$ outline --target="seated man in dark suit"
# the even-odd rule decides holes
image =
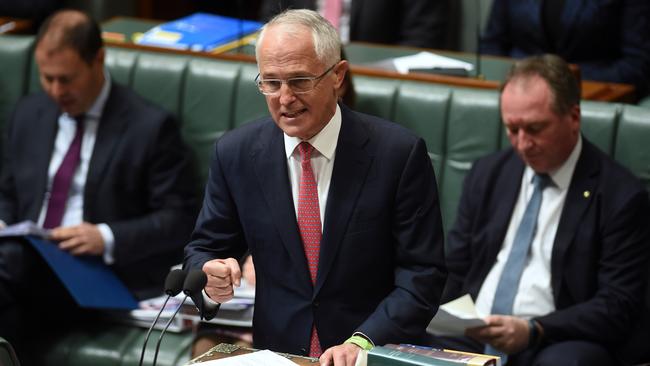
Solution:
[[[352,111],[336,100],[349,64],[340,58],[341,43],[335,29],[316,12],[302,9],[284,12],[265,25],[257,42],[256,56],[260,73],[256,79],[260,92],[265,95],[271,117],[247,124],[224,135],[216,144],[202,210],[186,252],[185,268],[202,269],[209,277],[203,296],[195,298],[203,316],[214,317],[220,303],[230,300],[241,277],[239,260],[249,249],[255,263],[256,289],[253,337],[255,347],[318,357],[326,364],[354,365],[359,349],[378,344],[422,341],[427,323],[436,311],[446,276],[444,263],[442,227],[434,172],[423,140],[397,124]]]
[[[456,221],[450,233],[446,258],[450,274],[444,297],[447,301],[469,292],[475,300],[479,314],[493,314],[486,317],[487,326],[468,330],[465,338],[435,340],[434,345],[507,355],[508,365],[614,365],[617,361],[614,352],[623,342],[639,317],[642,306],[650,238],[650,208],[647,191],[637,178],[598,149],[580,134],[580,93],[578,84],[565,62],[558,57],[548,55],[526,59],[515,64],[505,84],[501,97],[501,114],[512,148],[478,160],[466,178]]]
[[[188,150],[181,140],[177,124],[169,114],[148,103],[131,91],[113,82],[104,68],[105,52],[97,24],[79,11],[62,11],[47,19],[36,38],[35,57],[44,91],[26,97],[19,101],[5,129],[4,152],[0,185],[0,218],[3,226],[29,219],[52,231],[51,239],[57,241],[60,248],[74,255],[89,255],[103,259],[139,298],[162,292],[163,283],[170,266],[182,260],[182,250],[198,211],[193,171]],[[26,321],[28,316],[38,318],[40,328],[52,318],[66,318],[66,314],[76,315],[80,313],[55,276],[31,247],[20,239],[0,241],[0,335],[7,338],[20,349],[22,336],[34,330]]]

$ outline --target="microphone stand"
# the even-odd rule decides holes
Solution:
[[[156,364],[160,346],[162,338],[172,322],[182,307],[184,303],[188,297],[188,295],[185,295],[185,296],[180,304],[175,311],[166,324],[164,328],[161,332],[156,345],[153,361],[152,365],[155,366]]]

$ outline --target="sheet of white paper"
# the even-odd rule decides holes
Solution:
[[[436,335],[446,335],[450,336],[457,335],[464,335],[465,329],[485,325],[484,321],[477,313],[474,303],[469,294],[467,294],[461,297],[440,306],[439,310],[435,316],[431,321],[427,328],[427,332]]]
[[[404,74],[408,73],[410,69],[419,68],[421,69],[426,68],[431,68],[464,69],[470,72],[474,68],[473,64],[455,59],[424,51],[413,55],[400,57],[393,59],[394,66],[398,72]]]
[[[296,364],[286,358],[268,350],[259,351],[250,353],[217,360],[213,360],[199,363],[196,365],[209,366],[296,366]]]

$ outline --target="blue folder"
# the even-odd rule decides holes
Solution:
[[[37,238],[33,236],[26,236],[27,240],[45,260],[68,290],[79,306],[87,308],[116,309],[124,309],[129,310],[138,308],[138,302],[112,270],[99,258],[74,256],[58,248],[57,244],[51,241]]]

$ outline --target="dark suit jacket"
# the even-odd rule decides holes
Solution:
[[[398,125],[373,117],[354,112],[342,106],[342,122],[325,215],[316,286],[312,286],[302,243],[299,234],[289,178],[282,131],[269,118],[249,124],[226,134],[217,142],[204,202],[192,239],[186,250],[185,267],[200,268],[206,261],[216,258],[241,257],[248,248],[252,253],[256,269],[256,293],[254,321],[254,346],[305,355],[309,347],[311,325],[315,323],[323,349],[343,342],[355,331],[361,331],[378,344],[418,341],[437,308],[446,276],[443,254],[443,239],[435,177],[423,140]]]
[[[644,0],[566,0],[561,20],[562,35],[557,42],[552,43],[547,39],[542,22],[542,0],[494,0],[491,15],[481,42],[482,51],[489,54],[502,55],[518,58],[544,53],[556,53],[569,62],[579,64],[583,79],[627,83],[635,85],[640,96],[645,95],[650,85],[650,36],[650,1]]]
[[[198,208],[193,170],[190,164],[189,152],[181,140],[177,125],[171,116],[148,103],[131,91],[113,82],[99,125],[85,185],[83,219],[91,223],[107,223],[115,236],[114,270],[135,293],[153,288],[161,292],[165,276],[170,266],[181,261],[183,245],[189,236]],[[43,92],[23,98],[18,104],[5,130],[4,154],[0,184],[0,218],[9,224],[25,220],[37,220],[47,187],[47,172],[58,128],[57,119],[61,113],[58,106]]]
[[[583,138],[583,147],[569,187],[553,247],[551,263],[551,282],[556,311],[537,319],[544,328],[545,338],[551,342],[578,339],[587,340],[611,346],[625,339],[634,325],[642,306],[650,235],[648,228],[650,220],[650,206],[647,192],[638,179]],[[444,298],[448,300],[465,293],[470,293],[475,299],[484,280],[494,263],[502,245],[517,197],[525,164],[511,148],[477,161],[466,178],[456,222],[449,235],[447,260],[450,276]]]
[[[351,5],[350,34],[350,40],[376,43],[395,44],[431,48],[444,48],[445,32],[445,24],[447,13],[447,0],[352,0]],[[260,13],[261,19],[268,20],[273,16],[288,8],[301,8],[316,9],[316,0],[266,0],[262,1]]]

